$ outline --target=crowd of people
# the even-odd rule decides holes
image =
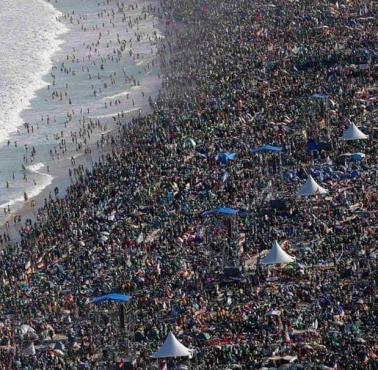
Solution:
[[[38,212],[37,222],[26,221],[19,243],[9,243],[1,250],[1,282],[0,369],[99,369],[122,368],[122,359],[132,358],[136,369],[150,369],[163,363],[149,357],[163,342],[170,331],[195,354],[186,364],[194,369],[254,369],[276,366],[290,358],[292,368],[374,369],[377,364],[377,345],[375,335],[375,269],[378,217],[375,94],[377,32],[375,27],[373,3],[365,0],[315,1],[247,0],[161,0],[155,11],[164,23],[165,41],[159,52],[163,87],[151,114],[119,127],[108,142],[108,151],[91,170],[82,168],[75,170],[75,182],[64,197],[51,197]],[[296,261],[286,266],[264,267],[258,262],[275,239]],[[90,305],[90,298],[112,292],[131,294],[125,309],[126,329],[119,328],[117,303]],[[301,198],[296,193],[309,174],[329,193]],[[347,142],[338,140],[351,121],[370,137],[366,140]],[[243,210],[243,215],[203,217],[203,212],[220,206]],[[282,146],[282,153],[251,155],[251,150],[265,144]],[[345,153],[364,152],[365,158],[355,162]],[[230,160],[220,161],[219,153],[235,153]]]

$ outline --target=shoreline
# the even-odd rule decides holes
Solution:
[[[50,14],[48,19],[47,14],[43,14],[41,22],[37,25],[43,28],[38,30],[42,33],[45,44],[45,48],[39,54],[38,66],[38,75],[33,70],[33,78],[23,72],[22,75],[23,83],[22,90],[18,87],[20,94],[17,98],[17,103],[21,103],[22,108],[18,108],[18,113],[13,111],[7,113],[10,117],[3,123],[8,123],[14,119],[19,124],[15,125],[7,125],[7,131],[0,144],[0,148],[4,147],[7,141],[17,133],[23,127],[22,112],[29,109],[31,101],[35,98],[37,92],[44,88],[47,84],[45,78],[49,73],[53,64],[54,55],[59,52],[64,41],[63,36],[70,31],[67,27],[57,20],[62,14],[57,8],[53,6],[49,0],[35,0],[41,5],[39,11],[48,10]],[[35,65],[37,61],[33,59],[33,55],[27,55]],[[26,35],[29,36],[35,30],[26,30]],[[32,89],[29,88],[32,84]],[[15,62],[11,60],[10,62]]]
[[[14,218],[20,216],[22,220],[29,217],[33,219],[35,218],[34,210],[38,209],[49,196],[54,193],[54,189],[58,187],[60,192],[59,196],[64,196],[66,187],[71,183],[68,177],[68,171],[74,171],[75,165],[71,164],[70,155],[66,155],[65,159],[62,158],[57,161],[47,161],[48,171],[44,168],[43,172],[47,175],[52,174],[53,178],[51,184],[49,184],[37,195],[33,197],[28,197],[27,204],[19,204],[22,202],[17,202],[17,209],[1,219],[0,232],[3,233],[8,230],[8,224],[10,234],[18,240],[18,227],[15,227]],[[139,98],[135,101],[136,107],[127,108],[126,110],[122,107],[118,110],[108,113],[103,113],[94,111],[87,115],[86,120],[90,120],[101,121],[101,125],[105,128],[91,135],[90,141],[85,146],[85,150],[81,150],[77,153],[71,156],[76,162],[86,166],[91,166],[93,162],[92,157],[100,157],[95,151],[101,151],[98,146],[98,142],[102,137],[110,135],[118,129],[118,122],[125,119],[129,121],[135,117],[147,114],[151,111],[151,107],[147,101],[142,102]],[[75,39],[74,33],[79,31],[62,24],[68,31],[62,35],[64,39],[60,41],[60,47],[51,58],[52,63],[49,74],[57,65],[58,60],[64,56],[71,47],[68,42]],[[121,98],[129,99],[129,94],[137,94],[145,88],[142,81],[142,86],[131,86],[131,89],[117,91],[100,98],[105,104],[111,105],[111,102]],[[156,96],[161,87],[158,68],[154,67],[154,69],[146,69],[143,78],[147,83],[151,80],[156,85],[153,91],[146,85],[150,92],[149,96]],[[44,97],[44,89],[39,89],[36,96],[31,100],[31,107],[21,112],[22,117],[28,116],[33,110],[33,106],[37,105],[37,110],[41,110],[39,101],[43,101],[38,96]],[[60,24],[62,18],[65,17],[64,12],[63,1],[54,5],[49,0],[40,0],[55,8],[56,13],[60,15]],[[51,85],[51,76],[43,75],[43,81],[46,86]],[[163,26],[158,19],[152,16],[157,24],[157,28],[160,35]],[[144,65],[151,63],[143,58],[138,61],[135,61],[135,65],[140,64]],[[18,140],[19,136],[12,134],[12,140]],[[87,152],[93,153],[88,156]],[[36,160],[41,162],[41,158]],[[125,69],[129,68],[127,64]],[[33,208],[30,203],[34,204]]]
[[[26,226],[20,243],[10,244],[1,251],[3,289],[0,296],[3,309],[1,357],[7,367],[57,368],[123,368],[126,362],[135,369],[168,368],[172,357],[190,369],[203,370],[293,367],[306,369],[369,368],[376,364],[377,350],[374,321],[377,214],[378,204],[376,163],[378,158],[374,109],[374,80],[369,49],[375,45],[371,35],[375,25],[373,4],[361,9],[359,3],[331,4],[326,1],[295,2],[203,1],[160,0],[159,16],[166,24],[164,41],[158,54],[162,73],[162,92],[155,101],[151,113],[127,124],[120,119],[120,129],[109,142],[109,155],[90,171],[80,172],[64,198],[50,200],[40,212],[40,223]],[[357,144],[362,153],[357,161],[340,156]],[[359,22],[363,12],[365,24],[351,34],[351,21]],[[319,28],[319,13],[329,26]],[[362,38],[367,49],[358,56]],[[349,67],[367,61],[368,68]],[[325,108],[324,99],[329,99],[333,110]],[[346,42],[351,49],[338,47]],[[175,21],[188,27],[175,27]]]
[[[0,235],[7,234],[9,235],[11,242],[19,242],[21,238],[19,233],[21,230],[26,220],[30,220],[34,223],[36,220],[37,213],[39,208],[43,207],[45,200],[48,200],[51,195],[54,198],[63,198],[65,196],[67,188],[74,183],[68,175],[69,170],[73,171],[82,166],[86,170],[92,170],[93,166],[102,156],[106,156],[113,149],[109,143],[103,150],[97,149],[94,142],[92,145],[90,154],[81,153],[76,159],[76,165],[73,167],[68,158],[64,159],[65,165],[59,167],[58,176],[55,176],[50,184],[43,189],[38,195],[29,199],[28,203],[10,214],[4,219],[0,225]],[[138,117],[148,115],[152,109],[146,107],[141,113]],[[111,136],[119,131],[119,127],[115,127],[106,133],[106,134]],[[59,194],[58,197],[54,196],[54,190],[57,186],[59,190]],[[20,217],[21,217],[21,222],[14,223],[14,219]],[[125,125],[127,126],[133,118],[131,116]],[[34,207],[30,204],[33,200]]]

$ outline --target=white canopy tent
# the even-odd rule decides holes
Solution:
[[[318,185],[311,175],[309,175],[308,179],[307,179],[305,184],[299,189],[298,194],[298,195],[303,196],[311,196],[317,194],[324,194],[328,193],[328,190]]]
[[[293,262],[294,262],[295,259],[285,252],[281,247],[276,240],[272,242],[272,246],[267,255],[260,260],[260,264],[268,265],[275,264],[287,264]]]
[[[369,136],[365,134],[353,123],[351,123],[349,127],[343,133],[340,139],[341,140],[347,141],[356,140],[361,140],[368,139]]]
[[[193,354],[193,350],[186,347],[178,341],[171,331],[169,333],[165,341],[158,351],[154,353],[151,357],[154,358],[168,358],[183,357],[187,357],[191,358]]]

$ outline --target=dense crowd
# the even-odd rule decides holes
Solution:
[[[162,0],[152,6],[165,24],[165,43],[159,52],[163,81],[162,90],[149,115],[122,126],[108,140],[109,151],[90,171],[80,167],[74,171],[75,181],[64,198],[51,197],[39,211],[36,223],[26,222],[20,243],[8,243],[1,252],[1,326],[0,369],[110,369],[120,358],[133,357],[137,369],[151,369],[159,363],[149,357],[161,345],[170,330],[196,354],[186,365],[198,369],[253,369],[278,365],[287,355],[297,359],[292,368],[374,369],[377,364],[374,301],[378,214],[375,90],[377,33],[375,27],[373,3],[365,0],[348,1],[214,0]],[[275,238],[296,260],[295,264],[266,268],[257,262]],[[91,305],[90,298],[110,292],[130,293],[132,299],[126,306],[126,330],[119,329],[117,304]],[[310,173],[329,193],[325,196],[298,198],[297,191]],[[351,121],[370,137],[360,142],[343,142],[338,139]],[[202,212],[219,206],[245,210],[245,217],[202,217]],[[282,154],[251,155],[251,150],[266,143],[283,147]],[[230,280],[223,271],[229,266],[243,267],[241,275]],[[236,152],[236,159],[221,163],[218,153]],[[367,157],[353,163],[346,153],[363,152]],[[273,200],[280,200],[286,207],[275,209]]]

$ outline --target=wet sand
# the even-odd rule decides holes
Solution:
[[[44,204],[44,199],[55,196],[55,188],[59,188],[58,196],[64,195],[65,189],[72,182],[69,173],[79,166],[87,168],[109,148],[101,142],[106,136],[110,141],[110,135],[121,124],[150,111],[150,102],[157,94],[161,85],[156,52],[159,41],[161,25],[153,14],[153,8],[158,4],[154,2],[142,2],[137,5],[127,1],[123,9],[116,11],[116,1],[106,1],[97,7],[82,1],[61,0],[52,4],[63,14],[59,19],[70,31],[65,35],[61,50],[54,57],[54,64],[49,75],[44,78],[47,86],[39,91],[31,103],[30,108],[21,114],[27,124],[10,138],[10,145],[4,145],[0,150],[5,156],[9,147],[20,157],[19,166],[23,168],[37,164],[42,168],[37,174],[14,168],[16,179],[6,179],[11,187],[18,186],[23,175],[26,189],[24,193],[25,201],[10,205],[11,212],[4,217],[4,212],[0,217],[0,224],[9,226],[9,232],[15,239],[18,235],[18,227],[25,218],[34,218],[34,211]],[[39,192],[32,189],[33,185],[42,188],[37,196],[27,196]],[[15,224],[14,219],[21,215],[21,222]],[[44,181],[52,175],[51,183]],[[120,33],[125,28],[125,34]]]

